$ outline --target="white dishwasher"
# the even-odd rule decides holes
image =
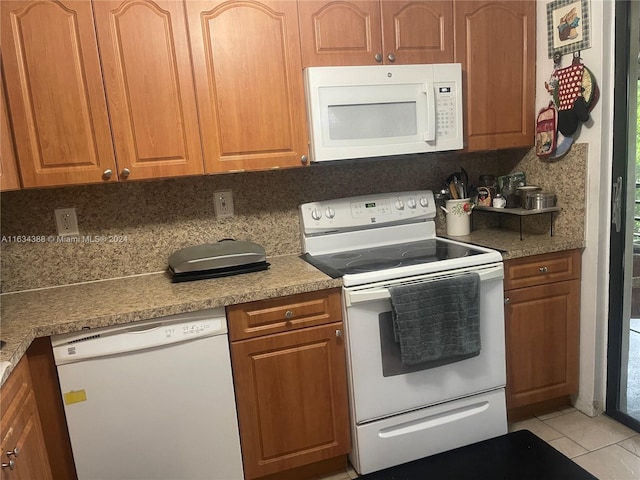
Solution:
[[[52,337],[52,343],[76,467],[79,480],[243,480],[243,472],[225,314],[223,307],[193,313],[177,315],[120,326],[86,330]]]

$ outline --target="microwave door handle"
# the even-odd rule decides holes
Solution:
[[[424,134],[424,142],[434,142],[436,139],[436,134],[435,123],[436,115],[434,97],[434,92],[433,87],[426,83],[424,85],[424,92],[427,98],[427,130]]]

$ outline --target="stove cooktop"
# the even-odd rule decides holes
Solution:
[[[304,254],[303,258],[320,270],[334,278],[350,275],[382,271],[406,266],[419,265],[435,262],[483,254],[485,252],[464,244],[450,242],[437,238],[423,240],[378,247],[358,249],[335,253],[318,255]]]

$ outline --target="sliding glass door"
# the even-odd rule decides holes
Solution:
[[[610,266],[608,350],[607,369],[607,414],[640,432],[640,151],[638,101],[639,56],[640,46],[640,2],[616,2],[616,41],[614,109],[613,193]]]

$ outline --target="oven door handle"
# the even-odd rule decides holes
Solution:
[[[390,294],[388,288],[381,287],[383,288],[376,288],[353,291],[348,289],[344,292],[345,296],[346,305],[350,306],[354,304],[377,300],[390,298]],[[504,279],[504,270],[502,264],[501,265],[479,270],[474,270],[473,272],[478,273],[480,278],[480,282],[496,279]],[[423,279],[426,281],[447,275],[439,275]],[[397,283],[402,285],[402,282]]]

